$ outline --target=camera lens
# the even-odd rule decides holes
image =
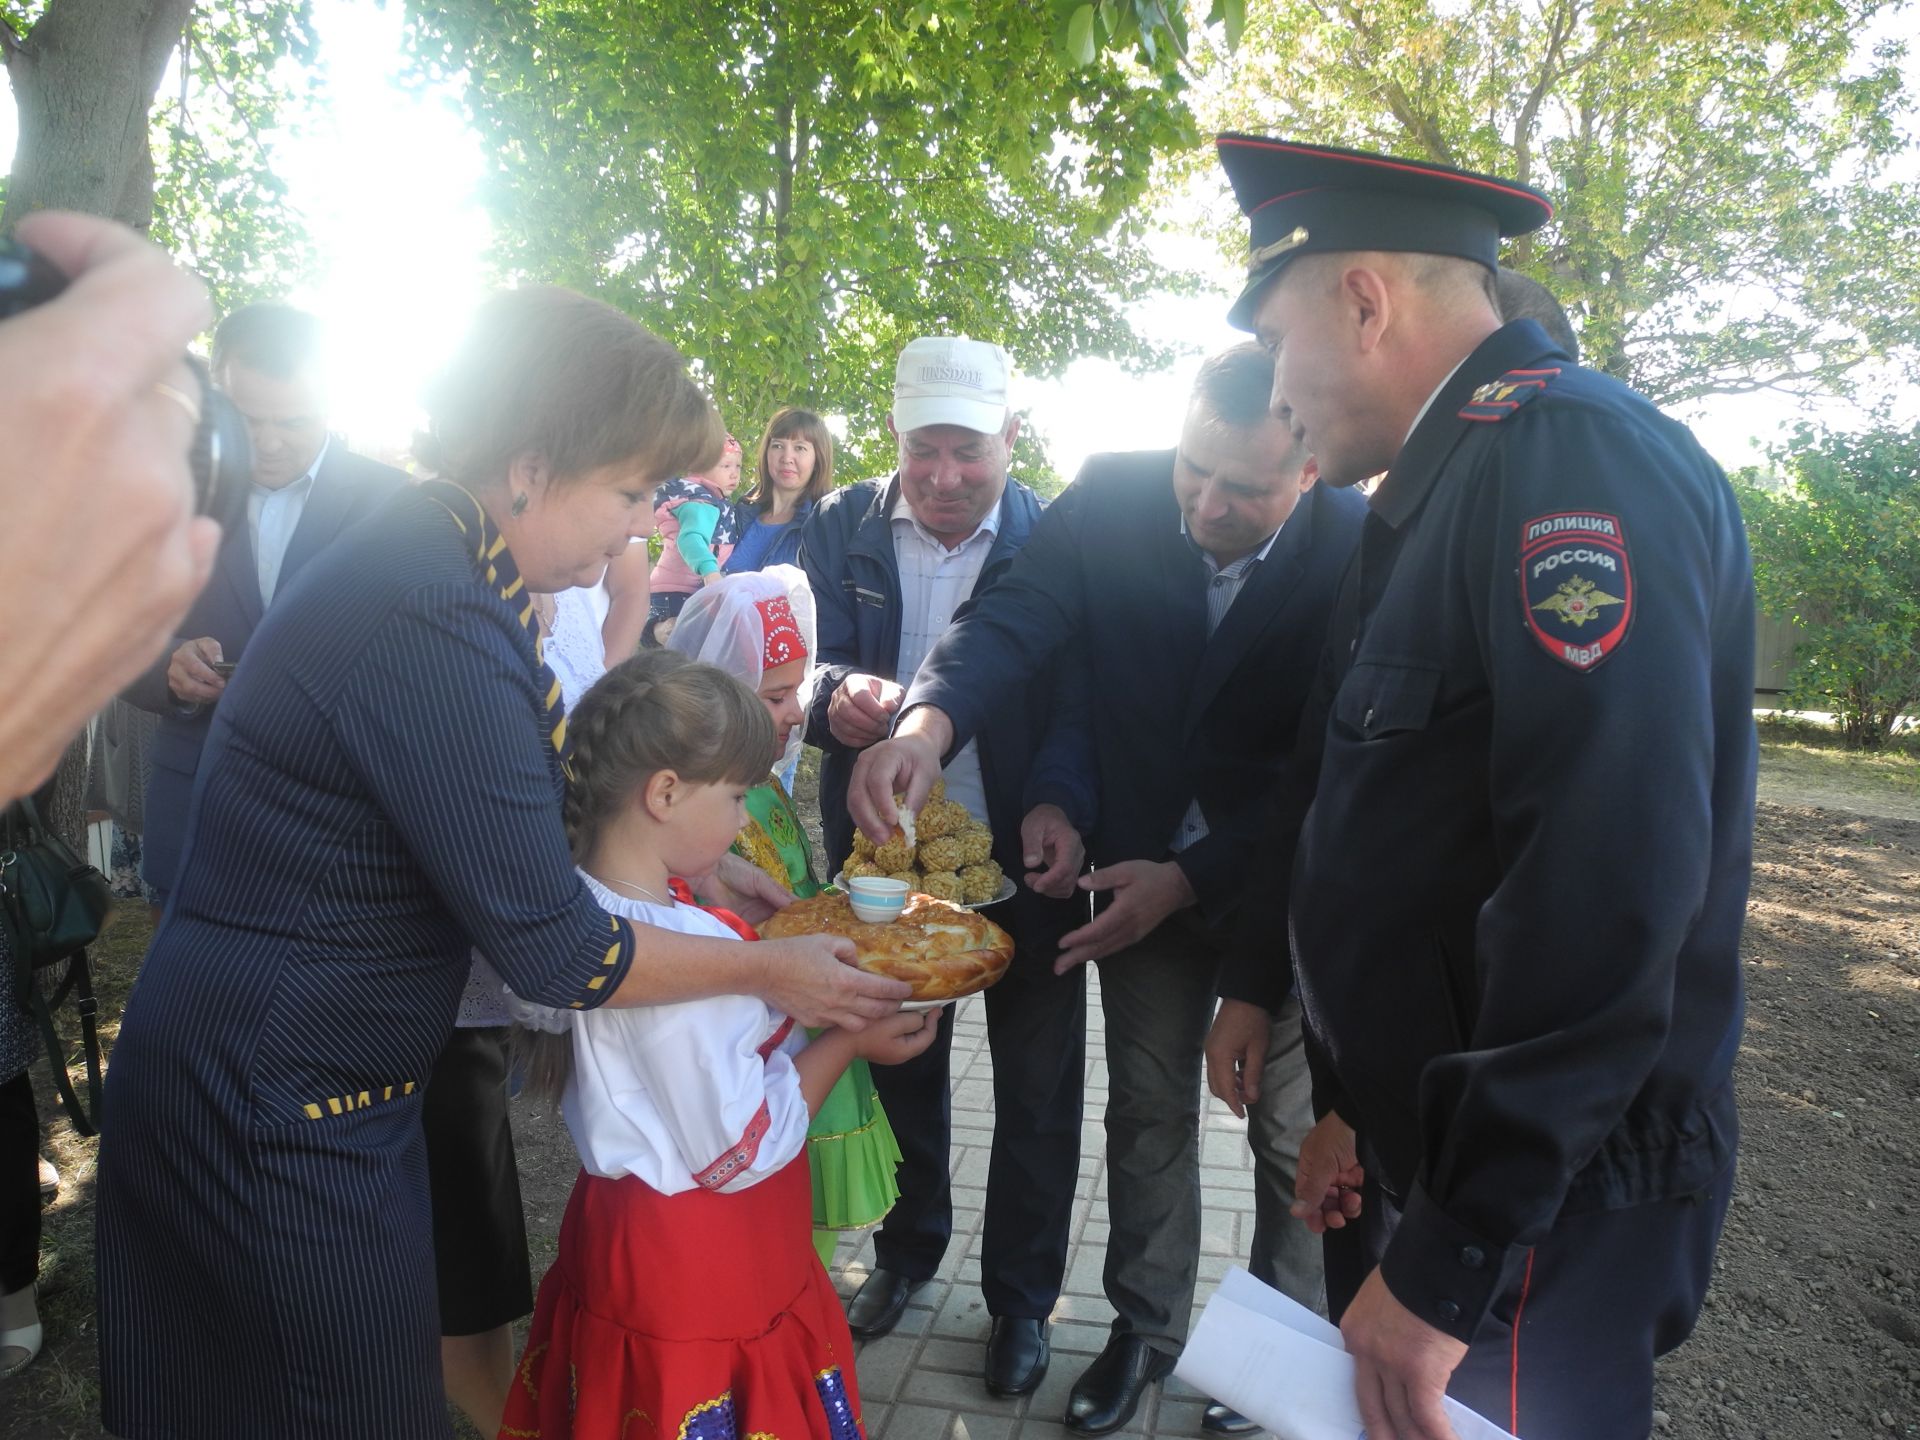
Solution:
[[[0,239],[0,320],[10,318],[57,295],[66,285],[65,277],[50,262],[16,241]]]
[[[204,365],[192,356],[187,359],[198,383],[202,413],[187,456],[194,484],[197,513],[213,517],[226,529],[246,522],[246,504],[252,477],[251,444],[245,420],[224,394],[214,388]]]
[[[214,389],[204,363],[191,356],[185,357],[199,388],[201,416],[188,452],[197,512],[215,518],[225,529],[244,522],[252,472],[251,444],[244,419],[225,396]],[[66,286],[66,277],[48,261],[17,241],[0,239],[0,322],[57,296]]]

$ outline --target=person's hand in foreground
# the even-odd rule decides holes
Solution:
[[[1468,1345],[1423,1322],[1398,1302],[1375,1267],[1341,1318],[1340,1328],[1347,1351],[1354,1358],[1356,1396],[1369,1440],[1459,1440],[1441,1405],[1449,1379],[1467,1352]]]
[[[1257,1101],[1271,1029],[1271,1017],[1265,1007],[1232,998],[1223,998],[1204,1046],[1209,1091],[1228,1106],[1237,1117],[1244,1118],[1247,1106]]]
[[[173,696],[185,704],[207,704],[216,701],[224,690],[227,681],[211,667],[224,661],[223,649],[219,641],[211,637],[202,637],[182,643],[171,656],[167,673],[168,687]]]
[[[1054,804],[1039,804],[1027,813],[1021,825],[1022,858],[1027,871],[1025,878],[1028,887],[1037,893],[1056,899],[1064,899],[1074,893],[1074,883],[1085,860],[1085,842],[1063,811]]]
[[[939,1010],[903,1012],[876,1021],[854,1039],[855,1052],[873,1064],[886,1065],[901,1064],[922,1054],[937,1038],[939,1027]]]
[[[220,539],[216,523],[195,517],[187,452],[194,430],[199,385],[182,359],[185,346],[211,319],[204,288],[125,226],[75,215],[47,212],[23,220],[17,235],[72,279],[57,298],[0,324],[0,532],[0,571],[17,594],[33,598],[0,650],[0,800],[29,792],[51,772],[74,733],[162,653],[210,572]]]
[[[828,727],[835,739],[849,748],[864,748],[882,739],[887,735],[904,694],[904,687],[872,675],[858,673],[846,676],[829,699]]]
[[[1106,957],[1138,942],[1177,910],[1195,903],[1196,895],[1177,862],[1133,861],[1100,868],[1078,880],[1081,890],[1110,893],[1108,906],[1093,921],[1062,936],[1054,972],[1061,974],[1075,966]]]
[[[912,988],[904,983],[854,968],[855,947],[844,937],[814,935],[761,941],[755,949],[765,976],[756,992],[769,1004],[807,1027],[837,1026],[856,1033],[873,1021],[895,1014]],[[732,911],[755,926],[793,901],[793,896],[754,864],[729,853],[711,874],[689,880],[697,897]]]
[[[834,1026],[856,1033],[871,1023],[896,1014],[912,989],[907,983],[856,969],[854,942],[840,936],[812,935],[761,941],[756,947],[764,976],[756,991],[770,1006],[809,1027]]]
[[[1321,1118],[1303,1141],[1296,1167],[1296,1196],[1290,1212],[1316,1234],[1341,1227],[1361,1214],[1364,1170],[1358,1158],[1356,1131],[1336,1113],[1331,1111]]]
[[[868,747],[857,759],[849,782],[848,805],[851,818],[864,832],[879,842],[889,837],[898,826],[900,809],[917,815],[941,774],[941,758],[951,742],[951,725],[944,713],[930,706],[918,706],[904,719],[894,736]],[[904,797],[904,808],[894,797]]]

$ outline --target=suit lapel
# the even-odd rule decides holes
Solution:
[[[356,488],[344,472],[343,450],[337,439],[330,439],[328,454],[314,477],[309,495],[282,561],[276,588],[284,588],[304,564],[335,538],[346,524],[357,495]]]
[[[1268,627],[1278,619],[1305,569],[1304,557],[1311,543],[1313,518],[1318,487],[1304,495],[1265,559],[1258,562],[1207,644],[1188,701],[1183,732],[1189,737],[1215,696]]]
[[[245,618],[248,632],[260,622],[264,608],[259,587],[258,568],[252,544],[250,522],[243,516],[235,527],[237,531],[228,538],[219,551],[219,566],[233,590],[241,613]]]
[[[1157,518],[1160,537],[1157,548],[1161,572],[1158,592],[1165,602],[1154,607],[1165,617],[1166,628],[1161,653],[1173,656],[1198,656],[1206,647],[1206,577],[1204,566],[1182,530],[1179,508],[1172,496],[1170,453],[1166,493],[1167,503]]]

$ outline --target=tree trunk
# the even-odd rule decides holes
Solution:
[[[26,213],[45,208],[63,208],[114,218],[143,231],[152,225],[153,172],[148,118],[169,57],[181,39],[194,0],[52,0],[42,17],[22,39],[6,44],[7,70],[18,108],[18,144],[0,221],[0,234],[11,230]]]

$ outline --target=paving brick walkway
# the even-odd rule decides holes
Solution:
[[[980,1231],[992,1127],[991,1059],[986,1042],[984,1003],[976,998],[960,1002],[953,1045],[954,1237],[936,1279],[916,1294],[895,1332],[860,1348],[858,1374],[870,1440],[1041,1440],[1068,1435],[1061,1423],[1070,1386],[1107,1339],[1112,1314],[1100,1282],[1108,1231],[1102,1118],[1108,1090],[1096,974],[1090,977],[1086,1111],[1065,1291],[1054,1314],[1051,1371],[1033,1395],[1008,1401],[989,1396],[980,1377],[989,1319],[978,1288]],[[1209,1096],[1202,1127],[1203,1232],[1198,1304],[1232,1264],[1243,1264],[1252,1233],[1252,1171],[1243,1122]],[[1171,1378],[1150,1394],[1123,1433],[1130,1436],[1196,1437],[1204,1398]],[[850,1296],[865,1279],[872,1263],[871,1238],[843,1238],[831,1270],[843,1296]]]

